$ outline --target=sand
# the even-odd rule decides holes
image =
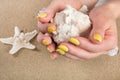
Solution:
[[[50,55],[47,51],[45,47],[46,46],[40,45],[38,44],[35,38],[30,42],[38,46],[36,50],[21,49],[18,53],[14,55],[10,55],[8,52],[12,46],[10,45],[6,45],[2,43],[0,43],[0,80],[120,80],[120,57],[119,53],[117,56],[111,57],[107,56],[102,56],[98,58],[89,61],[85,61],[81,60],[79,61],[68,59],[62,56],[55,60],[51,60],[49,57]],[[39,9],[49,4],[51,0],[0,0],[0,37],[8,37],[13,35],[14,27],[15,26],[17,25],[22,31],[27,32],[32,31],[32,30],[37,28],[37,22],[36,15]],[[117,20],[118,32],[119,35],[120,30],[120,18],[119,20]],[[119,41],[120,39],[120,35],[117,36],[119,36]],[[120,41],[119,44],[120,46]]]

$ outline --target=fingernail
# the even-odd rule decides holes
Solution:
[[[94,34],[93,36],[94,40],[96,40],[100,42],[102,42],[102,38],[100,34]]]
[[[59,45],[58,48],[66,52],[68,52],[68,48],[67,47],[63,45]]]
[[[52,51],[48,46],[47,49],[49,52],[53,52]]]
[[[49,45],[49,42],[46,40],[42,40],[42,43],[45,45]]]
[[[77,39],[74,38],[70,38],[69,41],[74,44],[77,45],[81,44],[80,43]]]
[[[53,61],[56,57],[54,55],[50,55],[50,57]]]
[[[47,16],[47,13],[41,13],[36,17],[39,18],[43,18]]]
[[[64,55],[65,53],[63,50],[59,49],[57,49],[56,52],[60,53],[58,54]]]
[[[57,29],[53,26],[49,26],[47,30],[49,31],[47,32],[51,32],[51,33],[55,31]]]

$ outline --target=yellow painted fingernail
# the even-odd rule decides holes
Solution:
[[[43,18],[47,16],[47,13],[41,13],[36,17],[39,18]]]
[[[48,46],[47,50],[50,52],[52,52],[52,51]]]
[[[68,52],[68,48],[67,47],[63,45],[59,45],[58,48],[66,52]]]
[[[70,38],[69,41],[74,44],[77,45],[81,44],[80,43],[77,39],[74,38]]]
[[[65,53],[63,50],[59,49],[57,49],[56,52],[60,53],[58,54],[64,55]]]
[[[100,34],[94,34],[93,37],[94,39],[100,42],[102,42],[102,38]]]
[[[48,27],[48,32],[53,32],[57,29],[55,27],[51,26]]]
[[[49,42],[46,40],[42,40],[42,43],[45,45],[49,45]]]
[[[53,60],[56,58],[52,55],[50,55],[50,58]]]

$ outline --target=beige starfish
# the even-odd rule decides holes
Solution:
[[[15,32],[13,37],[5,38],[0,38],[0,41],[3,43],[7,44],[11,44],[13,47],[12,48],[9,52],[10,54],[14,54],[22,48],[35,49],[35,46],[30,43],[29,41],[36,36],[37,32],[38,34],[37,30],[35,30],[31,32],[25,33],[24,35],[24,33],[20,31],[20,30],[16,25],[14,32]]]

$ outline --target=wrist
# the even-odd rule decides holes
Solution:
[[[111,14],[112,12],[112,16],[116,19],[120,16],[120,12],[119,7],[120,1],[111,1],[109,2],[105,4],[104,4],[106,8],[107,6],[107,8],[110,12]]]

